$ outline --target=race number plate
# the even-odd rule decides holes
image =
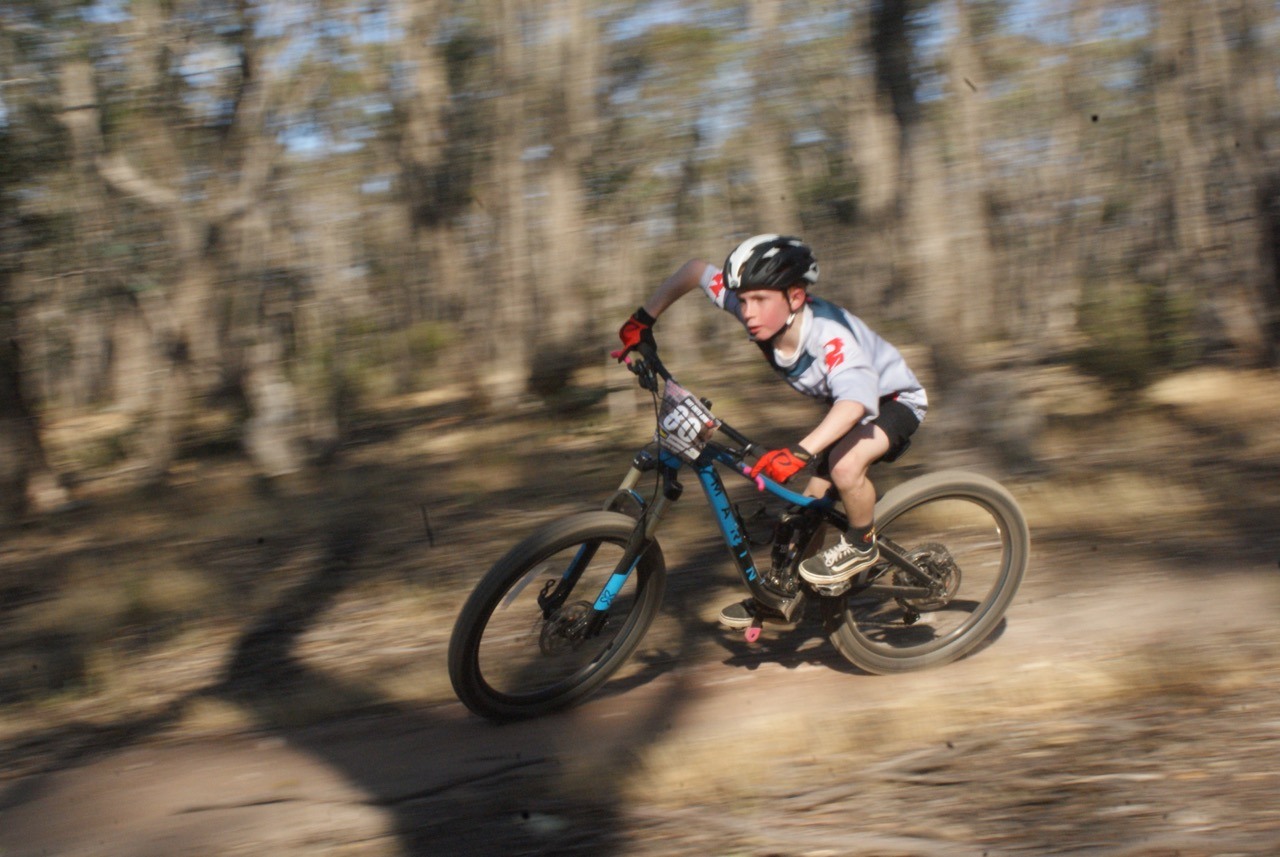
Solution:
[[[655,440],[663,447],[691,461],[696,460],[720,423],[696,397],[673,381],[666,382]]]

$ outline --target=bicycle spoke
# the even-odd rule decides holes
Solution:
[[[855,581],[848,595],[829,607],[833,626],[832,641],[847,659],[870,672],[900,672],[945,663],[963,655],[982,643],[998,625],[1025,572],[1029,541],[1025,522],[1015,501],[999,484],[974,474],[940,473],[908,482],[886,496],[878,507],[878,528],[885,546],[878,567]]]
[[[596,542],[577,582],[562,605],[545,616],[538,598],[545,588],[559,586],[565,570],[577,555],[581,563],[580,545],[569,546],[530,569],[500,599],[488,621],[478,649],[478,667],[481,678],[495,693],[516,697],[537,694],[571,679],[597,662],[606,653],[635,604],[635,582],[630,580],[611,605],[605,625],[593,634],[587,634],[592,603],[622,557],[621,545]]]
[[[850,600],[849,613],[861,634],[874,646],[890,649],[911,648],[946,639],[962,632],[998,593],[1000,579],[1005,567],[1007,552],[998,521],[986,507],[968,498],[941,499],[912,509],[882,526],[884,533],[907,551],[908,557],[935,578],[928,597]],[[919,586],[930,583],[904,570],[891,567],[880,579],[898,586]]]

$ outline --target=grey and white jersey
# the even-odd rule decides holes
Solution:
[[[824,299],[809,295],[808,301],[793,323],[800,325],[800,345],[794,353],[784,357],[771,348],[770,362],[791,387],[806,395],[831,402],[847,400],[861,404],[867,410],[862,422],[868,422],[878,417],[880,399],[894,396],[923,421],[928,405],[926,392],[898,350],[852,313]],[[711,301],[742,321],[740,302],[736,293],[724,288],[722,271],[709,265],[701,280],[701,287]]]

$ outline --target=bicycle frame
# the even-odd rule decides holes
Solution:
[[[761,578],[741,520],[729,498],[716,464],[720,464],[747,478],[741,463],[743,452],[712,441],[694,463],[690,463],[664,450],[655,458],[645,450],[640,454],[607,507],[616,509],[620,498],[632,499],[641,509],[636,529],[620,564],[593,603],[593,614],[603,614],[623,587],[644,551],[653,540],[656,528],[667,507],[683,493],[683,487],[676,476],[686,464],[693,470],[712,510],[721,534],[742,580],[756,599],[786,617],[792,616],[804,598],[802,592],[789,597],[766,586]],[[812,510],[820,513],[825,521],[841,528],[846,527],[846,519],[836,508],[832,497],[810,497],[794,492],[767,478],[759,477],[757,486],[801,510]],[[653,503],[646,503],[635,489],[642,473],[658,469],[664,483]],[[574,579],[590,558],[584,547],[566,570],[558,590],[570,590]],[[543,609],[558,607],[553,599],[548,599]]]
[[[637,454],[627,475],[605,508],[617,511],[624,499],[636,504],[640,511],[635,529],[615,570],[594,601],[583,632],[590,636],[603,625],[608,610],[655,537],[656,529],[667,508],[680,497],[684,489],[676,476],[685,465],[694,471],[743,582],[756,600],[789,620],[804,601],[803,589],[790,596],[766,585],[758,570],[742,521],[727,494],[717,463],[745,478],[752,478],[742,462],[755,446],[749,439],[722,421],[718,428],[742,447],[737,449],[709,440],[695,460],[689,461],[659,445],[656,458],[647,448]],[[834,495],[814,497],[798,493],[762,475],[754,478],[757,488],[776,496],[800,512],[818,512],[823,522],[847,530],[847,518],[836,508]],[[549,583],[538,599],[546,617],[561,606],[595,553],[593,547],[584,544],[557,582]],[[889,539],[881,537],[880,552],[889,563],[911,573],[916,580],[933,582],[936,576],[921,567]],[[931,590],[926,586],[889,585],[869,582],[859,589],[883,597],[918,598],[927,596]],[[635,490],[643,473],[658,470],[663,484],[650,503]],[[820,528],[816,526],[801,536],[811,538]],[[663,368],[658,371],[670,381]]]
[[[734,452],[717,444],[709,444],[707,450],[693,466],[705,495],[714,513],[717,524],[743,581],[757,601],[790,618],[803,599],[802,593],[787,597],[763,585],[742,522],[729,499],[722,479],[714,465],[717,461],[744,476]],[[799,510],[811,510],[821,513],[825,521],[843,530],[848,522],[834,507],[835,500],[829,496],[812,497],[794,492],[765,477],[759,477],[758,486]]]
[[[811,571],[811,565],[831,561],[842,549],[821,556],[822,546],[847,532],[849,518],[832,479],[816,478],[803,488],[753,476],[767,451],[712,413],[712,404],[677,383],[643,342],[628,366],[654,398],[652,433],[602,510],[573,512],[539,526],[497,560],[476,585],[456,619],[448,653],[449,678],[461,701],[474,712],[495,721],[517,720],[563,709],[594,693],[635,653],[660,612],[669,569],[658,530],[668,507],[682,496],[687,472],[696,477],[750,601],[722,611],[721,625],[740,628],[747,644],[759,642],[767,622],[786,621],[795,636],[821,633],[848,662],[872,674],[894,674],[950,662],[976,649],[999,625],[1025,573],[1030,543],[1026,520],[1012,494],[988,477],[956,471],[930,473],[893,484],[876,502],[878,557],[841,581]],[[731,481],[722,467],[751,480],[760,494]],[[804,622],[820,611],[821,629]]]

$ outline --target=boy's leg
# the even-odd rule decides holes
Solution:
[[[824,496],[834,484],[829,480],[821,476],[813,476],[809,480],[802,492],[804,496],[818,498]]]
[[[738,630],[750,627],[757,617],[759,608],[752,597],[725,606],[720,612],[718,618],[722,626],[731,629]],[[812,476],[805,487],[802,494],[811,497],[823,497],[832,486],[833,482],[820,476]],[[814,544],[821,546],[821,534],[824,524],[815,535]],[[774,617],[763,616],[766,621]]]
[[[878,550],[874,537],[874,510],[876,499],[874,486],[868,476],[869,467],[889,451],[891,442],[884,430],[873,424],[857,426],[832,448],[828,459],[831,477],[844,505],[850,528],[833,547],[804,561],[800,566],[801,576],[811,583],[821,585],[839,583],[874,565],[878,558]]]
[[[868,475],[870,466],[889,451],[890,441],[884,430],[873,424],[858,426],[838,442],[832,450],[829,457],[831,476],[845,508],[851,527],[863,530],[869,529],[874,524],[875,489]]]
[[[874,523],[875,489],[867,475],[870,465],[890,451],[891,442],[884,430],[874,425],[857,426],[832,448],[827,459],[831,478],[816,475],[810,479],[803,492],[806,496],[822,497],[834,484],[845,508],[855,542],[862,536],[873,532]],[[800,566],[801,576],[813,583],[831,583],[846,579],[875,563],[878,558],[878,550],[873,541],[868,545],[851,544],[846,535],[826,552],[807,558]],[[753,599],[749,598],[729,605],[720,611],[719,620],[723,626],[733,629],[748,628],[755,619],[757,608]],[[838,576],[831,578],[830,563],[826,562],[827,554],[832,554]]]

